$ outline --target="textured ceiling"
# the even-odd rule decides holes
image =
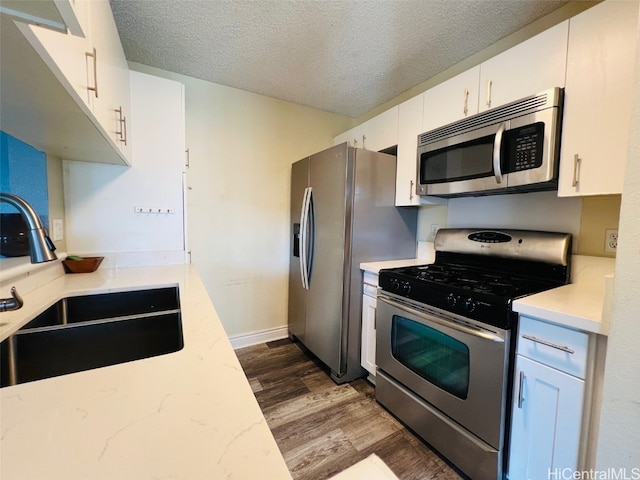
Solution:
[[[567,3],[553,0],[178,0],[110,0],[127,60],[237,88],[356,118]]]

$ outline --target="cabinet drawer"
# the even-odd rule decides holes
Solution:
[[[363,287],[363,293],[368,296],[376,298],[377,296],[377,287],[364,282]]]
[[[378,286],[378,274],[366,271],[364,271],[363,281],[365,285],[370,285],[376,287]]]
[[[589,341],[589,335],[584,333],[523,316],[520,318],[519,335],[517,349],[517,353],[546,365],[582,379],[586,378],[588,345]]]

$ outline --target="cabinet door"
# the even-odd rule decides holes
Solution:
[[[398,107],[396,106],[384,112],[369,120],[361,125],[362,135],[362,142],[361,147],[372,151],[380,151],[398,144]]]
[[[93,85],[93,79],[91,60],[91,58],[86,55],[92,53],[92,47],[88,38],[65,34],[37,26],[22,24],[18,24],[18,28],[65,89],[87,114],[92,114],[95,95],[90,89]],[[90,11],[90,3],[85,7]]]
[[[334,145],[343,144],[341,143],[347,142],[348,145],[352,147],[358,147],[362,148],[362,125],[359,125],[339,135],[334,138]]]
[[[130,150],[131,140],[128,130],[127,119],[130,123],[130,96],[129,71],[108,0],[93,0],[91,7],[91,14],[90,18],[92,43],[96,50],[95,66],[96,70],[96,79],[99,93],[95,100],[94,111],[95,117],[105,130],[108,136],[123,153],[126,158],[130,159]]]
[[[420,198],[416,193],[417,163],[417,136],[422,133],[423,103],[423,94],[406,101],[399,105],[398,128],[398,140],[396,172],[396,206],[411,206],[420,204]]]
[[[500,54],[481,64],[479,112],[480,112],[533,95],[541,91],[554,87],[564,87],[565,83],[566,62],[568,27],[568,21],[565,21]]]
[[[574,471],[578,470],[580,438],[584,398],[584,381],[524,357],[517,355],[510,445],[508,478],[515,480],[537,480],[549,477],[549,472],[560,471],[565,468]]]
[[[478,94],[480,67],[476,66],[430,89],[424,93],[424,102],[421,134],[474,114],[478,112]]]
[[[361,359],[361,365],[374,377],[376,373],[376,365],[375,361],[376,341],[375,319],[377,299],[368,295],[363,295],[362,306],[362,336]]]
[[[38,1],[28,0],[9,0],[0,5],[0,14],[7,16],[28,24],[37,25],[64,33],[68,33],[77,36],[86,36],[85,26],[86,14],[85,7],[89,2],[69,0],[42,0]]]
[[[560,169],[558,196],[568,196],[606,194],[621,194],[622,190],[632,104],[636,38],[638,15],[638,1],[624,2],[603,2],[570,19],[570,29]]]

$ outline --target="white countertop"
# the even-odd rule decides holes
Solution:
[[[609,309],[612,292],[612,282],[616,259],[610,258],[573,255],[571,270],[571,284],[525,297],[514,301],[513,309],[521,314],[535,317],[556,324],[574,329],[596,334],[607,335],[609,330]]]
[[[609,314],[615,265],[615,259],[611,258],[572,255],[571,284],[518,299],[513,304],[513,309],[521,314],[531,316],[566,327],[596,334],[607,335],[609,330]],[[381,269],[425,264],[432,263],[432,258],[416,258],[410,259],[361,263],[360,268],[366,272],[378,274]]]
[[[188,265],[113,269],[100,269],[93,274],[63,275],[24,295],[25,305],[20,311],[2,313],[0,331],[3,339],[59,298],[72,295],[172,285],[179,285],[183,325],[184,348],[178,352],[123,364],[7,387],[0,389],[1,454],[0,477],[4,480],[51,479],[142,479],[149,478],[196,479],[291,479],[290,474],[204,287],[194,268]]]

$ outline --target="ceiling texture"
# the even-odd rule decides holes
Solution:
[[[110,0],[115,19],[127,60],[236,88],[355,118],[360,116],[566,4],[559,0]]]

